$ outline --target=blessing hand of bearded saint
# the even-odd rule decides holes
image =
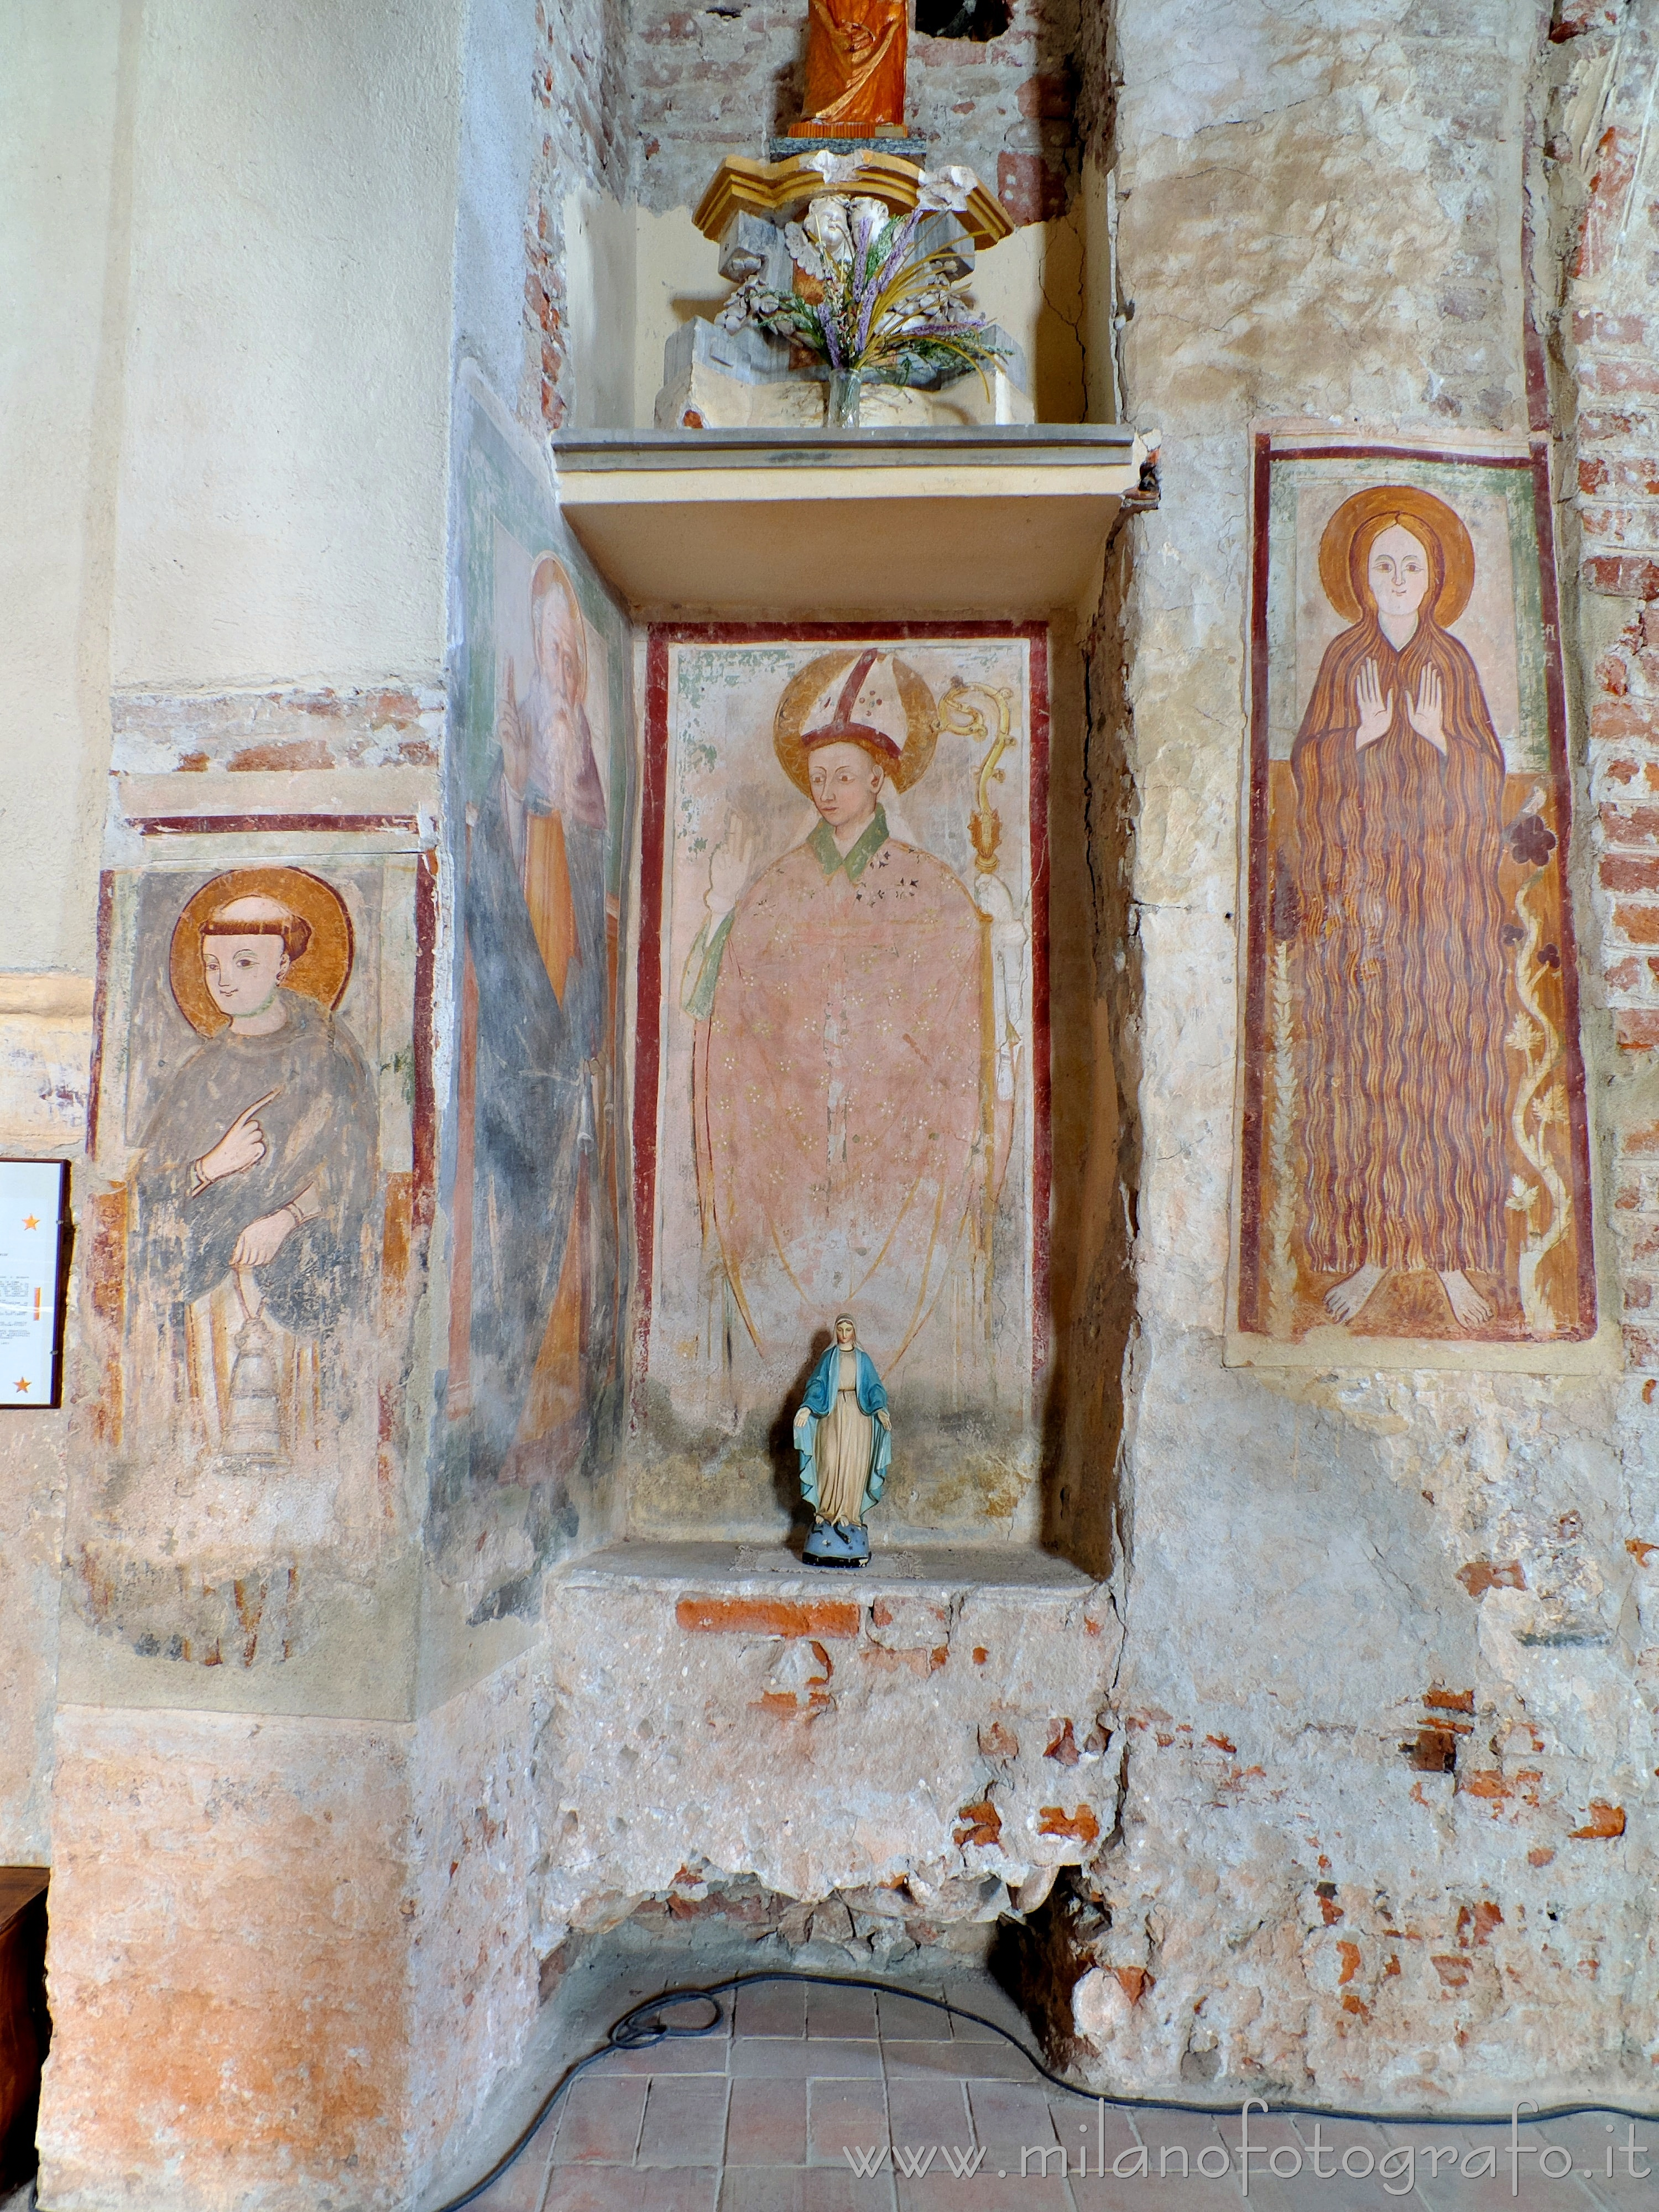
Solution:
[[[505,665],[504,691],[500,710],[498,730],[507,782],[515,799],[522,799],[530,779],[532,744],[531,734],[516,690],[514,661],[509,655]]]

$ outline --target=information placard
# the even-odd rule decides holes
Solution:
[[[0,1407],[56,1407],[60,1403],[63,1329],[62,1267],[68,1208],[68,1164],[61,1161],[0,1160]]]

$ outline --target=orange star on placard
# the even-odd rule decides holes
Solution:
[[[30,1216],[24,1218],[23,1225],[26,1230],[32,1231],[39,1226],[38,1217]]]
[[[14,1386],[18,1394],[27,1394],[30,1389],[31,1385],[28,1378],[19,1378]]]

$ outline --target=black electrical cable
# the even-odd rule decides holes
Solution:
[[[615,2051],[648,2048],[667,2040],[704,2037],[718,2031],[726,2015],[716,1993],[773,1982],[860,1988],[897,1996],[982,2027],[1010,2043],[1048,2083],[1093,2104],[1220,2118],[1238,2109],[1237,2106],[1106,2093],[1089,2088],[1048,2069],[1006,2027],[960,2006],[899,1983],[876,1978],[777,1969],[738,1973],[706,1984],[672,1990],[640,2002],[612,2024],[605,2044],[571,2064],[550,2089],[519,2137],[490,2170],[463,2195],[447,2201],[436,2212],[463,2212],[507,2172],[539,2130],[556,2102],[578,2075]],[[1515,2114],[1422,2113],[1371,2112],[1274,2099],[1271,2110],[1325,2120],[1401,2126],[1489,2127],[1511,2125]],[[1659,2112],[1599,2101],[1557,2106],[1530,2112],[1519,2124],[1529,2127],[1583,2115],[1607,2113],[1659,2126]],[[713,2015],[705,2024],[676,2027],[660,2018],[664,2008],[699,2002],[708,2003]]]

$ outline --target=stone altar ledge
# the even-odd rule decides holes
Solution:
[[[773,1596],[850,1597],[883,1594],[896,1587],[913,1593],[921,1586],[940,1589],[1023,1589],[1076,1597],[1099,1587],[1094,1579],[1072,1562],[1028,1547],[965,1545],[902,1546],[878,1548],[868,1567],[853,1571],[809,1568],[785,1547],[732,1541],[635,1541],[613,1545],[564,1564],[554,1577],[567,1587],[639,1583],[707,1589],[714,1585],[739,1595],[761,1590]]]

